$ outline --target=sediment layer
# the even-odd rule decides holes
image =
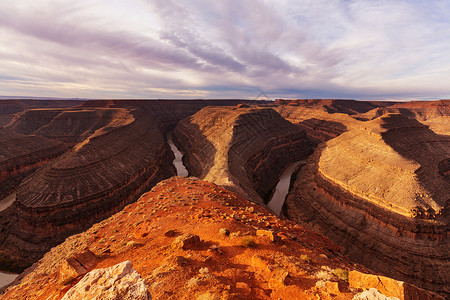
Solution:
[[[62,143],[57,141],[38,136],[20,134],[5,128],[0,128],[0,199],[2,199],[15,190],[21,181],[35,170],[66,151],[67,149]]]

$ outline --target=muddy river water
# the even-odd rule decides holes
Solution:
[[[285,199],[289,191],[291,177],[296,167],[300,165],[304,165],[307,161],[298,161],[289,165],[281,174],[280,179],[270,200],[268,206],[275,214],[279,216],[282,208],[284,204]]]

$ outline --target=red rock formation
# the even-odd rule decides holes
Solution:
[[[448,255],[450,251],[449,230],[449,198],[450,184],[444,177],[439,175],[439,165],[450,156],[449,138],[435,133],[414,119],[397,114],[381,117],[349,131],[319,147],[307,165],[299,172],[293,189],[287,198],[285,213],[290,219],[308,223],[317,230],[327,235],[344,247],[350,258],[388,276],[407,281],[425,289],[437,291],[448,296],[450,279]]]
[[[283,169],[291,162],[302,159],[311,153],[313,145],[311,141],[307,139],[304,131],[285,120],[271,108],[260,108],[254,107],[206,107],[193,116],[180,122],[175,130],[174,139],[182,151],[186,153],[184,157],[185,163],[190,174],[201,178],[230,188],[241,193],[256,202],[262,204],[268,199]]]
[[[0,127],[0,200],[9,194],[14,191],[23,178],[30,174],[36,169],[44,165],[49,161],[65,152],[66,148],[62,143],[39,136],[29,136],[13,132],[13,131]]]
[[[17,189],[16,212],[18,226],[11,228],[10,232],[3,232],[0,237],[3,242],[0,249],[3,258],[12,265],[22,267],[30,264],[38,259],[49,249],[71,234],[78,232],[118,211],[128,204],[136,200],[142,193],[161,180],[175,174],[175,169],[171,163],[173,156],[156,123],[151,121],[141,111],[129,111],[126,122],[123,113],[120,120],[108,124],[118,124],[118,127],[105,127],[99,130],[68,152],[24,180]]]
[[[21,276],[0,298],[5,299],[60,299],[84,283],[86,288],[77,291],[90,292],[103,287],[114,290],[114,274],[103,279],[86,284],[93,273],[125,261],[131,261],[154,299],[191,299],[199,297],[210,299],[351,299],[364,288],[378,287],[384,294],[396,296],[402,299],[411,300],[403,290],[404,283],[387,278],[368,274],[368,269],[351,264],[345,257],[338,253],[339,247],[327,238],[306,230],[290,221],[280,219],[264,209],[212,183],[190,179],[175,177],[160,183],[134,203],[118,213],[82,233],[69,238],[46,254],[36,266]],[[77,273],[69,266],[69,274],[75,274],[76,278],[61,281],[60,275],[67,274],[67,263],[76,257],[86,269],[76,264]],[[173,247],[181,239],[194,239],[190,247]],[[96,269],[89,275],[84,275],[93,261]],[[356,276],[363,279],[358,287],[354,287]],[[94,253],[97,258],[86,259],[87,255],[82,253]],[[432,297],[432,293],[421,291],[420,296]],[[381,279],[385,286],[380,285],[379,281],[371,282],[372,277]],[[109,280],[111,284],[105,286],[101,284]],[[437,296],[432,299],[443,299]]]

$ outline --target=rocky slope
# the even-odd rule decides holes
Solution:
[[[38,168],[44,165],[54,158],[60,155],[66,151],[66,147],[60,142],[48,139],[43,137],[31,135],[25,135],[0,127],[0,200],[4,198],[15,190],[23,178],[24,178]]]
[[[319,147],[307,165],[301,169],[297,176],[294,186],[286,201],[285,213],[290,219],[306,223],[320,232],[325,234],[344,247],[350,258],[386,275],[413,283],[424,288],[437,291],[447,296],[450,294],[449,286],[450,278],[448,271],[450,267],[449,214],[450,182],[446,176],[448,172],[448,159],[450,155],[450,139],[446,136],[437,134],[415,119],[403,114],[387,114],[373,120],[361,123],[359,128],[355,127]]]
[[[190,174],[214,183],[225,186],[260,204],[264,204],[268,199],[282,171],[289,163],[302,159],[311,153],[314,145],[306,136],[305,132],[284,119],[271,108],[250,107],[245,105],[240,105],[233,107],[206,107],[191,117],[183,120],[178,124],[174,132],[174,140],[181,150],[186,153],[183,159]]]
[[[3,223],[0,235],[1,266],[11,269],[19,269],[29,265],[41,257],[45,252],[71,234],[78,232],[118,211],[128,204],[136,200],[146,190],[161,180],[175,174],[175,169],[171,163],[173,156],[156,123],[151,121],[138,110],[120,112],[120,120],[109,122],[107,126],[96,131],[69,151],[24,180],[17,189],[17,198],[13,212],[6,210],[0,219]]]
[[[160,183],[134,203],[83,233],[71,237],[45,255],[40,261],[27,271],[0,298],[8,299],[69,299],[75,295],[82,297],[88,293],[103,296],[117,296],[113,291],[130,291],[129,286],[136,286],[131,292],[147,300],[147,290],[153,299],[361,299],[353,297],[364,289],[377,288],[377,293],[401,299],[443,299],[437,296],[407,284],[384,277],[368,274],[364,268],[350,263],[339,252],[339,247],[328,239],[306,230],[290,221],[282,221],[264,209],[214,184],[193,179],[175,177]],[[118,273],[128,280],[120,280]]]

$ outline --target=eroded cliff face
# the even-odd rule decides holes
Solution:
[[[62,143],[57,141],[38,136],[20,134],[5,128],[0,128],[0,200],[4,198],[9,194],[14,191],[21,181],[24,178],[38,168],[44,165],[53,159],[64,153],[67,149]]]
[[[450,156],[449,137],[435,133],[426,126],[414,119],[401,114],[388,114],[363,124],[360,128],[354,128],[320,146],[307,164],[297,175],[293,190],[288,195],[285,206],[285,213],[288,218],[309,224],[313,228],[328,236],[344,247],[350,258],[386,275],[418,285],[426,289],[437,291],[447,296],[450,292],[449,288],[450,276],[448,272],[450,265],[448,258],[450,252],[449,229],[449,213],[450,183],[440,170],[446,169],[445,162]]]
[[[307,138],[304,131],[284,119],[271,108],[263,108],[243,106],[239,105],[235,107],[206,107],[193,116],[183,120],[178,125],[174,133],[174,140],[185,154],[184,161],[191,175],[225,186],[246,196],[261,205],[267,200],[283,169],[291,162],[302,159],[311,153],[314,144]]]
[[[0,251],[4,260],[3,265],[9,264],[18,268],[29,265],[41,257],[45,252],[71,234],[78,232],[118,211],[131,202],[136,201],[142,193],[161,180],[175,174],[175,169],[171,163],[173,156],[157,124],[141,111],[126,111],[127,119],[122,111],[118,122],[110,122],[108,126],[96,131],[90,136],[71,150],[25,179],[18,188],[15,206],[14,220],[9,220],[8,230],[0,235],[1,241]],[[111,124],[117,125],[111,128]]]

